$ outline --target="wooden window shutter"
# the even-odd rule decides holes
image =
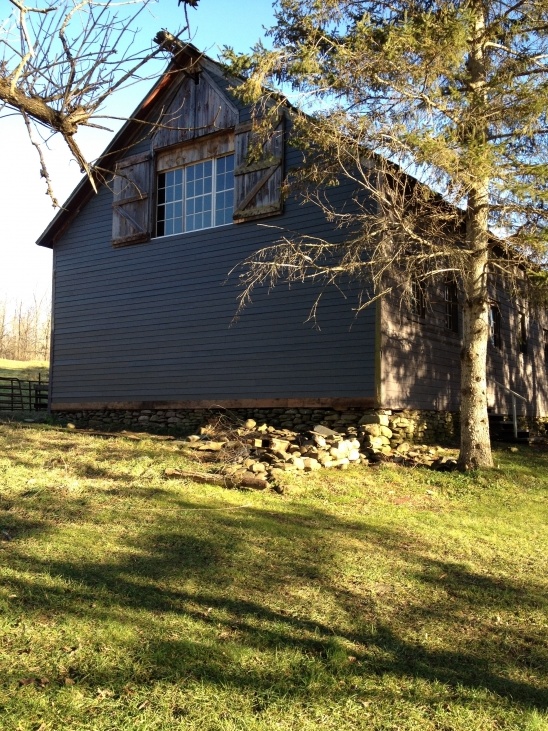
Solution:
[[[114,246],[119,246],[148,241],[151,237],[152,221],[151,195],[153,177],[152,172],[152,158],[150,152],[124,159],[117,163],[115,176],[113,182],[113,217],[112,242]]]
[[[282,193],[284,142],[284,117],[281,115],[275,128],[262,147],[262,153],[259,159],[250,160],[249,155],[253,134],[251,122],[239,125],[235,128],[235,208],[233,218],[236,223],[256,218],[277,214],[282,211]]]

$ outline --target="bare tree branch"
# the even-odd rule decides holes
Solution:
[[[77,162],[94,187],[93,165],[88,162],[75,138],[79,127],[100,127],[94,120],[100,116],[103,105],[114,92],[135,81],[144,66],[157,55],[166,51],[162,45],[152,45],[147,49],[139,48],[135,43],[137,29],[135,24],[141,12],[153,0],[123,0],[119,2],[92,0],[61,0],[56,4],[43,0],[34,0],[34,6],[29,6],[20,0],[9,0],[14,9],[12,15],[0,30],[0,113],[7,110],[23,115],[32,144],[40,153],[40,169],[54,206],[58,205],[40,148],[39,133],[41,128],[62,136]]]

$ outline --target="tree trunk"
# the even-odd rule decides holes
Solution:
[[[481,0],[472,0],[473,25],[467,62],[468,78],[468,88],[471,116],[465,123],[463,143],[467,153],[470,183],[466,215],[466,255],[462,275],[465,300],[463,310],[463,343],[461,355],[461,445],[458,465],[461,469],[466,470],[493,466],[488,422],[486,365],[489,334],[488,314],[489,310],[488,274],[489,252],[489,186],[490,157],[489,153],[486,94],[486,64],[484,42],[485,10]]]
[[[487,278],[488,253],[485,247],[470,258],[470,267],[464,275],[463,286],[465,297],[463,309],[463,342],[461,356],[461,439],[459,461],[459,468],[465,470],[493,466],[489,429],[487,406],[486,360],[489,331],[488,313],[489,309]]]

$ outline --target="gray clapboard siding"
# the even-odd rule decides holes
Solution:
[[[52,405],[154,401],[171,402],[210,400],[321,399],[329,398],[373,399],[375,388],[375,311],[373,307],[355,319],[350,301],[334,288],[324,292],[318,312],[318,329],[308,318],[319,290],[307,284],[256,290],[252,302],[235,322],[238,276],[227,279],[229,271],[251,253],[280,239],[284,231],[326,237],[333,242],[342,242],[347,234],[328,223],[315,206],[301,206],[294,200],[285,201],[282,214],[252,222],[248,217],[280,211],[279,185],[284,167],[271,164],[280,160],[287,170],[299,164],[299,155],[283,147],[283,117],[279,121],[278,131],[263,148],[260,161],[247,159],[249,111],[228,92],[233,80],[224,78],[218,65],[189,48],[189,59],[202,67],[201,75],[186,76],[174,68],[162,81],[148,120],[163,111],[162,125],[141,138],[118,164],[124,170],[124,158],[143,159],[151,152],[168,165],[176,145],[186,141],[192,144],[176,154],[199,154],[191,140],[204,137],[225,129],[234,130],[237,165],[236,199],[241,205],[243,223],[135,243],[145,228],[140,218],[137,225],[117,222],[117,210],[139,213],[155,198],[152,188],[142,191],[138,201],[125,200],[126,187],[115,182],[114,229],[112,195],[106,188],[82,205],[80,212],[57,238],[54,248],[55,286],[52,392]],[[353,203],[349,186],[331,189],[331,198],[342,211]],[[116,142],[124,148],[143,133],[129,125],[130,139]],[[267,185],[257,186],[265,171],[269,171]],[[133,181],[133,168],[126,166],[126,181]],[[134,243],[119,249],[112,246],[116,244]],[[140,190],[148,179],[143,172]]]
[[[94,224],[94,234],[86,242],[86,231],[82,232],[78,257],[75,261],[59,261],[58,265],[62,269],[68,267],[72,272],[85,274],[90,267],[101,268],[101,252],[103,248],[110,257],[113,276],[136,278],[147,269],[149,257],[162,256],[166,264],[181,262],[179,248],[184,248],[187,255],[186,260],[187,265],[199,273],[205,240],[211,254],[218,251],[227,255],[235,253],[234,261],[238,262],[242,255],[240,226],[230,225],[204,231],[189,233],[181,237],[156,238],[149,242],[117,252],[111,257],[110,246],[110,226],[102,226],[100,222]],[[316,222],[303,214],[302,206],[289,206],[282,220],[278,217],[269,220],[269,227],[254,224],[253,236],[256,247],[267,245],[279,238],[287,231],[300,231],[304,220],[307,232],[314,234],[325,233],[326,226],[316,211]],[[331,237],[335,240],[344,240],[344,232],[334,231]],[[151,276],[162,276],[162,272],[149,272]],[[170,277],[174,275],[166,268],[164,276]],[[196,260],[192,260],[192,254],[197,254]],[[133,265],[128,269],[128,260]],[[71,283],[67,281],[65,286],[70,287]],[[278,230],[272,226],[281,226]]]
[[[105,189],[88,203],[55,247],[56,288],[54,349],[55,355],[52,389],[53,404],[111,402],[302,398],[361,398],[374,396],[374,308],[355,318],[348,302],[335,290],[327,290],[319,309],[319,330],[307,321],[316,292],[308,286],[279,287],[271,292],[259,291],[237,322],[231,325],[237,304],[236,278],[224,284],[229,270],[257,248],[274,242],[280,235],[279,229],[247,223],[159,239],[117,250],[111,246],[111,194]],[[316,235],[329,231],[333,240],[342,240],[345,234],[326,224],[316,207],[302,207],[289,200],[282,215],[267,220],[269,224]],[[347,199],[349,191],[335,191],[341,199]]]
[[[194,324],[192,328],[185,327],[185,341],[186,345],[199,344],[204,338],[204,326],[219,336],[216,340],[216,349],[223,350],[227,342],[231,341],[242,332],[250,338],[249,342],[240,338],[241,345],[239,349],[243,352],[258,352],[271,349],[270,343],[261,340],[265,332],[264,324],[255,322],[250,326],[236,326],[232,329],[227,321],[219,323],[211,320],[198,326]],[[90,339],[87,348],[78,336],[78,331],[74,329],[66,334],[63,344],[59,345],[63,352],[86,352],[88,348],[90,353],[111,352],[108,343],[98,342],[101,335],[107,333],[125,347],[134,345],[140,332],[147,327],[158,327],[158,321],[149,320],[139,327],[109,328],[96,328],[88,330]],[[285,319],[285,327],[268,325],[269,337],[276,336],[283,337],[284,345],[298,347],[302,335],[301,328],[293,334],[287,327],[295,322],[295,320]],[[163,346],[141,343],[138,350],[153,350],[159,347],[169,350],[170,346],[168,338],[178,336],[181,330],[181,323],[170,322],[165,325],[162,319],[162,336],[166,338]],[[321,316],[322,330],[317,337],[313,335],[309,347],[321,347],[325,340],[335,328],[340,332],[338,321],[329,331],[327,322]],[[302,330],[312,331],[306,327]]]

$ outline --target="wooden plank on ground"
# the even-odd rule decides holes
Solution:
[[[186,478],[200,483],[213,484],[225,487],[243,487],[262,490],[270,486],[267,480],[257,477],[233,475],[225,475],[167,468],[164,473],[167,478]]]

